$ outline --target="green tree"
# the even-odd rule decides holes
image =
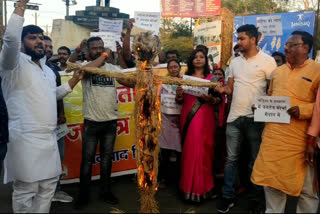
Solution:
[[[177,50],[179,53],[181,62],[182,61],[186,61],[188,58],[193,49],[193,37],[189,22],[185,19],[181,19],[178,21],[174,19],[170,18],[168,19],[162,19],[162,25],[160,31],[160,37],[162,49],[163,53],[169,50]]]
[[[174,28],[174,31],[173,31],[171,36],[174,38],[183,37],[192,37],[192,31],[190,27],[190,24],[184,23],[175,23],[173,24]]]
[[[288,7],[287,0],[222,0],[222,7],[225,7],[231,10],[237,15],[261,14],[268,13],[273,13],[284,12],[288,11]]]

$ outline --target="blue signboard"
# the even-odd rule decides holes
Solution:
[[[247,24],[253,24],[259,27],[259,31],[263,33],[261,39],[259,42],[259,47],[265,52],[271,54],[276,51],[284,53],[284,45],[290,36],[293,31],[300,30],[308,32],[312,35],[314,34],[315,11],[304,11],[300,12],[284,13],[270,14],[243,16],[238,16],[234,18],[234,28],[235,32],[234,37],[234,42],[237,43],[237,38],[236,29],[242,25]],[[310,56],[311,56],[311,51]]]

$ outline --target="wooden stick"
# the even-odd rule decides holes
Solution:
[[[91,73],[101,75],[118,79],[130,80],[134,82],[136,82],[136,75],[134,74],[127,74],[119,72],[103,70],[98,68],[92,67],[86,67],[76,64],[72,63],[68,63],[68,66],[66,72],[70,72],[81,69],[89,73]],[[222,84],[218,82],[202,82],[190,80],[184,80],[180,78],[164,76],[154,75],[155,79],[156,79],[160,80],[163,84],[176,85],[182,85],[198,87],[206,87],[213,88]]]

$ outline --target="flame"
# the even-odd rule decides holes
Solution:
[[[144,181],[144,170],[142,165],[140,165],[138,169],[139,175],[140,173],[139,186],[142,187],[143,187]]]
[[[140,138],[139,142],[140,148],[144,149],[143,148],[143,142]]]
[[[141,69],[144,70],[146,69],[147,61],[144,61],[140,66]]]

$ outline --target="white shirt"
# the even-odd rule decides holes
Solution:
[[[7,105],[9,117],[9,139],[8,150],[5,161],[5,183],[16,180],[27,182],[34,182],[55,177],[61,174],[61,166],[55,130],[57,126],[57,107],[56,100],[62,98],[72,91],[68,83],[56,88],[55,73],[49,67],[45,65],[46,57],[40,59],[41,69],[37,64],[32,61],[30,56],[20,52],[21,44],[21,37],[24,18],[18,15],[14,14],[10,18],[4,38],[3,49],[0,56],[0,75],[2,78],[2,88],[4,97]]]
[[[228,117],[227,121],[228,123],[232,122],[241,116],[253,117],[253,113],[251,107],[256,101],[257,97],[266,95],[267,83],[267,79],[271,79],[271,73],[275,70],[277,66],[275,60],[270,56],[266,54],[261,51],[259,51],[257,55],[247,59],[241,55],[233,59],[229,67],[230,71],[228,78],[234,78],[234,86],[231,107]]]

